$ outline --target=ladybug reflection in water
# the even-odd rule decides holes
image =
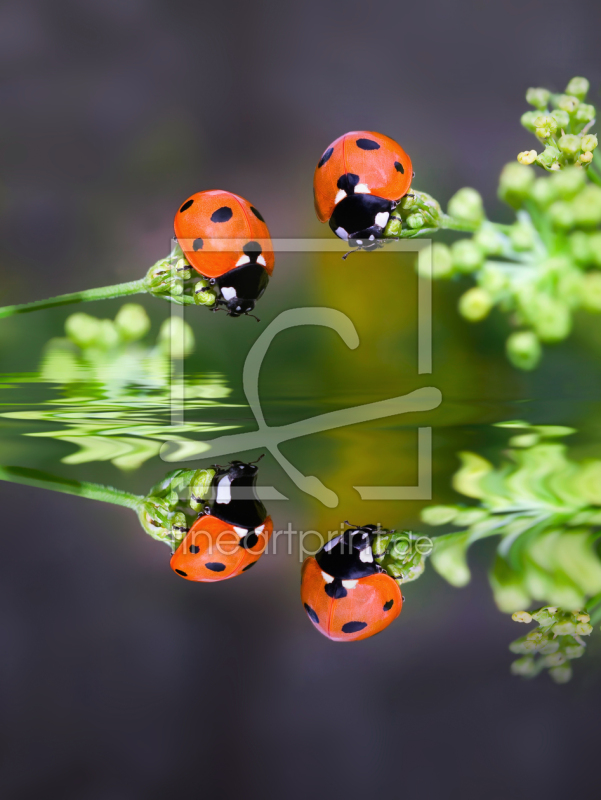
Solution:
[[[326,543],[316,555],[305,560],[302,570],[301,599],[307,614],[314,625],[322,634],[334,641],[355,641],[367,638],[386,628],[401,612],[403,600],[399,586],[374,559],[372,544],[375,534],[383,532],[373,525],[349,528],[342,534]]]
[[[256,492],[256,481],[258,470],[257,465],[233,460],[227,467],[216,467],[216,473],[212,481],[210,497],[206,501],[199,517],[172,556],[171,567],[180,576],[190,581],[212,582],[225,580],[239,575],[252,567],[259,559],[265,550],[273,530],[272,521]]]
[[[173,223],[175,236],[190,265],[201,275],[208,279],[207,291],[218,291],[215,309],[222,307],[230,316],[237,317],[248,314],[254,309],[256,301],[263,295],[274,267],[274,256],[269,231],[261,213],[248,201],[233,193],[220,190],[213,190],[195,193],[180,206]]]

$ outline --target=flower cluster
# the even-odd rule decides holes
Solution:
[[[580,309],[595,313],[601,313],[601,157],[597,148],[597,137],[588,131],[594,122],[595,108],[583,102],[589,83],[581,77],[569,82],[565,95],[553,95],[545,89],[528,89],[527,98],[538,110],[527,112],[521,120],[547,145],[543,152],[530,151],[504,167],[499,180],[499,197],[513,209],[516,221],[508,225],[496,223],[487,218],[480,194],[473,188],[463,187],[449,201],[447,213],[443,213],[437,200],[415,189],[402,200],[391,216],[385,232],[390,238],[412,238],[431,235],[442,230],[466,231],[472,234],[451,244],[434,243],[432,273],[422,261],[423,277],[460,280],[469,274],[477,284],[461,295],[458,312],[469,322],[480,322],[496,307],[507,315],[514,330],[506,341],[506,353],[513,366],[525,370],[534,369],[540,362],[543,344],[561,341],[571,333],[574,312]],[[538,177],[531,164],[537,164],[551,174]],[[548,112],[548,103],[555,107]]]
[[[425,556],[429,554],[429,540],[408,531],[395,532],[382,530],[375,538],[372,547],[373,554],[377,563],[400,585],[415,580],[421,576],[425,568]]]
[[[543,88],[529,88],[526,94],[526,101],[536,109],[523,114],[521,120],[523,126],[534,134],[544,147],[543,151],[539,153],[535,150],[521,152],[518,156],[518,162],[528,165],[535,163],[549,171],[556,171],[573,164],[587,169],[593,161],[593,151],[597,148],[598,142],[596,135],[588,133],[595,121],[596,113],[594,106],[584,102],[589,89],[589,81],[579,76],[569,81],[564,94],[554,94]]]
[[[533,678],[546,668],[555,683],[567,683],[572,677],[571,661],[580,657],[586,652],[586,644],[581,637],[589,636],[593,629],[590,623],[590,614],[580,611],[566,612],[554,607],[544,607],[531,612],[515,612],[512,616],[515,622],[528,623],[535,621],[539,626],[511,643],[509,647],[510,651],[521,656],[512,663],[511,670],[512,674],[528,678]]]
[[[499,610],[509,613],[525,608],[537,601],[568,609],[582,608],[589,598],[601,593],[601,560],[595,548],[597,528],[601,527],[601,460],[588,460],[579,464],[568,457],[566,445],[557,440],[575,431],[561,426],[530,426],[522,422],[510,422],[501,426],[525,431],[511,437],[506,460],[497,468],[478,454],[466,452],[460,454],[462,465],[453,478],[453,488],[464,496],[478,500],[478,506],[430,506],[422,510],[422,520],[430,525],[453,525],[463,530],[434,538],[432,565],[447,581],[456,586],[463,586],[471,579],[466,557],[469,547],[481,538],[500,536],[496,559],[490,574],[491,585]]]
[[[157,261],[149,270],[143,281],[143,290],[149,293],[180,305],[193,304],[214,307],[217,301],[218,292],[213,287],[210,281],[203,278],[199,280],[199,274],[191,267],[178,243],[174,242],[173,249],[169,257]]]
[[[196,470],[177,469],[167,474],[164,479],[154,486],[140,504],[138,511],[138,516],[143,529],[152,537],[169,545],[174,552],[183,540],[204,499],[209,495],[212,481],[215,475],[215,470],[209,468]]]

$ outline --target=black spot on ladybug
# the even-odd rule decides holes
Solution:
[[[175,569],[175,572],[181,576],[186,577],[187,577],[187,573],[179,569]]]
[[[261,214],[255,207],[251,206],[250,208],[252,212],[260,221],[264,223],[265,221],[262,215]]]
[[[257,534],[253,531],[241,539],[239,543],[240,546],[247,549],[253,547],[257,544],[258,540]]]
[[[198,238],[194,240],[193,245],[193,250],[196,251],[201,250],[203,247],[203,240],[200,238]]]
[[[342,584],[342,581],[339,579],[335,579],[335,580],[325,585],[325,591],[328,596],[334,599],[341,599],[347,596],[348,593],[346,589]]]
[[[345,623],[342,627],[342,632],[347,633],[352,633],[357,632],[367,627],[367,623],[358,621],[350,621],[352,622]]]
[[[333,153],[333,149],[334,148],[330,147],[325,152],[320,160],[318,164],[318,168],[321,168],[329,160]]]
[[[354,194],[354,188],[359,182],[359,176],[355,174],[351,173],[347,173],[339,177],[337,184],[337,188],[345,191],[348,196]]]
[[[249,256],[255,253],[259,254],[263,251],[261,246],[258,242],[252,241],[244,245],[242,249],[245,254]]]
[[[212,571],[217,572],[221,572],[225,570],[225,564],[218,562],[209,562],[205,564],[206,568]]]
[[[180,209],[180,213],[183,212],[189,208],[190,208],[194,201],[193,199],[190,199],[183,204]]]
[[[307,614],[313,623],[318,624],[319,620],[318,616],[314,610],[306,603],[304,605]]]
[[[391,599],[384,604],[383,609],[384,611],[388,611],[393,607],[394,601],[395,600]]]
[[[200,547],[196,545],[191,545],[189,549],[190,552],[194,554],[197,554],[199,551],[200,553]]]
[[[224,223],[230,220],[233,216],[233,212],[231,208],[227,206],[223,206],[214,211],[210,218],[212,222],[217,223]]]
[[[357,140],[356,139],[356,143],[359,148],[367,151],[380,149],[380,145],[375,141],[370,139],[362,138]]]
[[[404,174],[405,171],[403,166],[400,162],[396,161],[395,160],[394,166],[396,170],[402,174]]]
[[[242,571],[247,571],[257,563],[257,561],[254,561],[244,567]]]

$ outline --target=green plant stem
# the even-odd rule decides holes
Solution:
[[[0,466],[0,480],[59,492],[126,507],[137,511],[144,497],[102,485],[86,482],[81,482],[62,478],[37,470],[21,467]]]
[[[100,300],[132,295],[146,292],[144,278],[140,280],[66,294],[57,296],[53,298],[16,305],[0,307],[0,318],[8,317],[17,314],[64,305],[96,300]]]

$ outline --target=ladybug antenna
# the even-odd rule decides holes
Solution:
[[[261,461],[265,455],[263,452],[255,461],[251,462],[247,462],[251,465],[257,464],[260,460]]]
[[[351,528],[356,529],[360,529],[364,526],[359,525],[355,525],[351,524],[347,519],[345,522],[344,520],[344,524],[348,525]]]
[[[248,311],[247,313],[246,311],[245,316],[249,316],[254,318],[257,322],[260,322],[260,319],[253,314],[250,314]]]
[[[356,248],[350,250],[345,254],[342,257],[343,260],[345,260],[352,254],[357,252],[361,250],[361,247],[357,246]]]

